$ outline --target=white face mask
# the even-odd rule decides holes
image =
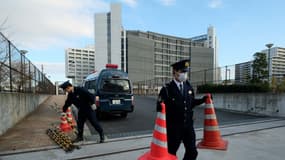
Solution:
[[[186,73],[179,73],[179,75],[178,80],[182,82],[186,81],[188,76],[187,75]]]

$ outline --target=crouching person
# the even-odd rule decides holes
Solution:
[[[78,110],[78,116],[77,125],[78,133],[77,138],[73,141],[76,142],[83,141],[83,139],[84,123],[86,122],[87,118],[98,133],[99,133],[100,137],[100,143],[103,143],[105,139],[103,130],[96,117],[96,113],[91,107],[94,103],[94,96],[90,93],[84,88],[80,87],[75,87],[68,81],[67,81],[58,86],[61,88],[65,91],[69,93],[68,94],[67,98],[63,107],[63,112],[66,112],[67,108],[72,104],[76,106]]]

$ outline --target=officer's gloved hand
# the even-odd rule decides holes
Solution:
[[[210,97],[213,102],[213,97],[211,93],[210,96]]]
[[[206,101],[208,96],[203,96],[203,99],[202,97],[204,104]]]
[[[93,110],[96,110],[97,108],[96,104],[92,104],[91,107]]]
[[[205,96],[202,97],[204,98],[202,98],[205,103],[208,97],[206,94]],[[212,101],[213,101],[213,97],[211,93],[210,96]]]

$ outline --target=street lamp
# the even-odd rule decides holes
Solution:
[[[228,71],[229,73],[229,82],[230,80],[230,68],[229,70],[227,65],[226,67],[225,72],[225,83],[227,86],[228,80]]]
[[[273,45],[273,43],[270,43],[265,45],[268,49],[268,83],[270,80],[270,49]]]
[[[26,50],[20,50],[20,53],[24,55],[29,51]]]

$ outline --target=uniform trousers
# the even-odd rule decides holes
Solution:
[[[198,153],[196,146],[196,137],[195,132],[193,126],[189,126],[175,127],[173,128],[169,126],[168,128],[167,126],[168,152],[171,154],[176,155],[176,153],[182,141],[182,144],[183,142],[185,148],[185,152],[183,160],[196,160]]]
[[[78,119],[77,123],[78,127],[78,136],[83,136],[84,124],[86,122],[87,118],[91,124],[100,135],[100,137],[103,133],[103,130],[96,117],[96,113],[95,111],[91,109],[91,106],[89,110],[83,110],[79,109],[78,114]]]

